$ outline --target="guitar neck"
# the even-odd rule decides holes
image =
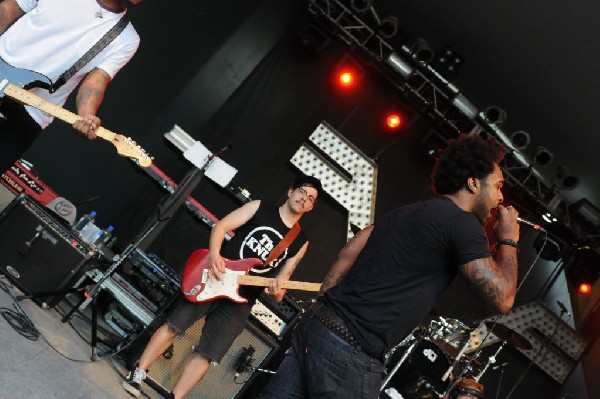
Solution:
[[[72,124],[81,118],[81,117],[30,92],[15,85],[9,83],[4,90],[5,95],[24,104],[31,106],[70,124]],[[116,134],[100,126],[95,132],[96,136],[100,137],[106,140],[111,141],[115,138]]]
[[[321,284],[319,283],[315,283],[292,281],[282,281],[282,288],[288,289],[292,289],[306,291],[313,291],[315,292],[320,290]],[[244,275],[240,275],[237,279],[237,283],[241,285],[259,286],[266,287],[269,285],[270,278],[267,278],[258,276]]]

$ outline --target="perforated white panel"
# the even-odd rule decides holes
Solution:
[[[533,348],[529,350],[518,350],[531,360],[552,378],[558,382],[563,383],[577,363],[587,344],[586,340],[578,334],[567,324],[541,303],[535,302],[514,309],[499,318],[498,322],[522,335],[532,344]],[[502,341],[492,333],[485,340],[481,346],[485,347]],[[487,328],[483,322],[476,331],[480,343],[487,333]],[[549,337],[553,339],[548,345]],[[494,317],[486,320],[493,321]],[[555,328],[556,332],[552,335]]]
[[[377,176],[377,165],[326,122],[322,122],[309,137],[308,142],[304,143],[294,155],[291,160],[292,164],[305,173],[316,177],[321,180],[324,190],[344,207],[349,212],[348,227],[348,239],[354,234],[350,229],[350,223],[363,228],[373,222],[376,192]]]

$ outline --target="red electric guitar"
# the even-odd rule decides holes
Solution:
[[[247,275],[251,268],[263,264],[260,259],[252,258],[237,260],[231,260],[224,258],[226,265],[226,271],[222,275],[220,280],[215,279],[209,271],[208,258],[208,249],[198,249],[192,253],[185,264],[182,281],[182,291],[187,300],[194,302],[205,302],[220,298],[227,298],[238,303],[248,303],[247,299],[239,295],[239,285],[246,285],[267,287],[271,278]],[[314,283],[290,281],[284,281],[281,288],[309,291],[320,291],[321,283]]]

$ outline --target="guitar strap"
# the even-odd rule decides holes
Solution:
[[[122,32],[129,22],[126,14],[121,17],[121,19],[97,42],[72,66],[61,75],[48,89],[50,93],[53,93],[61,87],[85,65],[90,61]]]
[[[270,253],[267,259],[264,263],[265,266],[269,264],[274,260],[278,258],[290,245],[295,239],[301,231],[301,227],[297,221],[294,225],[287,233],[283,238],[275,247]]]

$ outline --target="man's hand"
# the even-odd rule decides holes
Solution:
[[[287,290],[282,288],[282,284],[283,280],[280,278],[274,278],[269,281],[269,286],[265,288],[265,293],[270,296],[274,298],[275,301],[280,302],[283,298]]]
[[[494,232],[498,240],[511,240],[518,243],[520,231],[517,219],[518,213],[512,206],[503,207],[505,206],[500,205],[496,215],[496,221],[493,227]]]
[[[220,280],[222,274],[226,271],[224,259],[218,254],[213,254],[209,253],[209,258],[208,260],[211,274],[218,280]]]
[[[101,126],[101,119],[94,115],[83,115],[80,119],[73,123],[72,128],[89,139],[92,140],[96,138],[96,134],[95,133],[97,129]]]

